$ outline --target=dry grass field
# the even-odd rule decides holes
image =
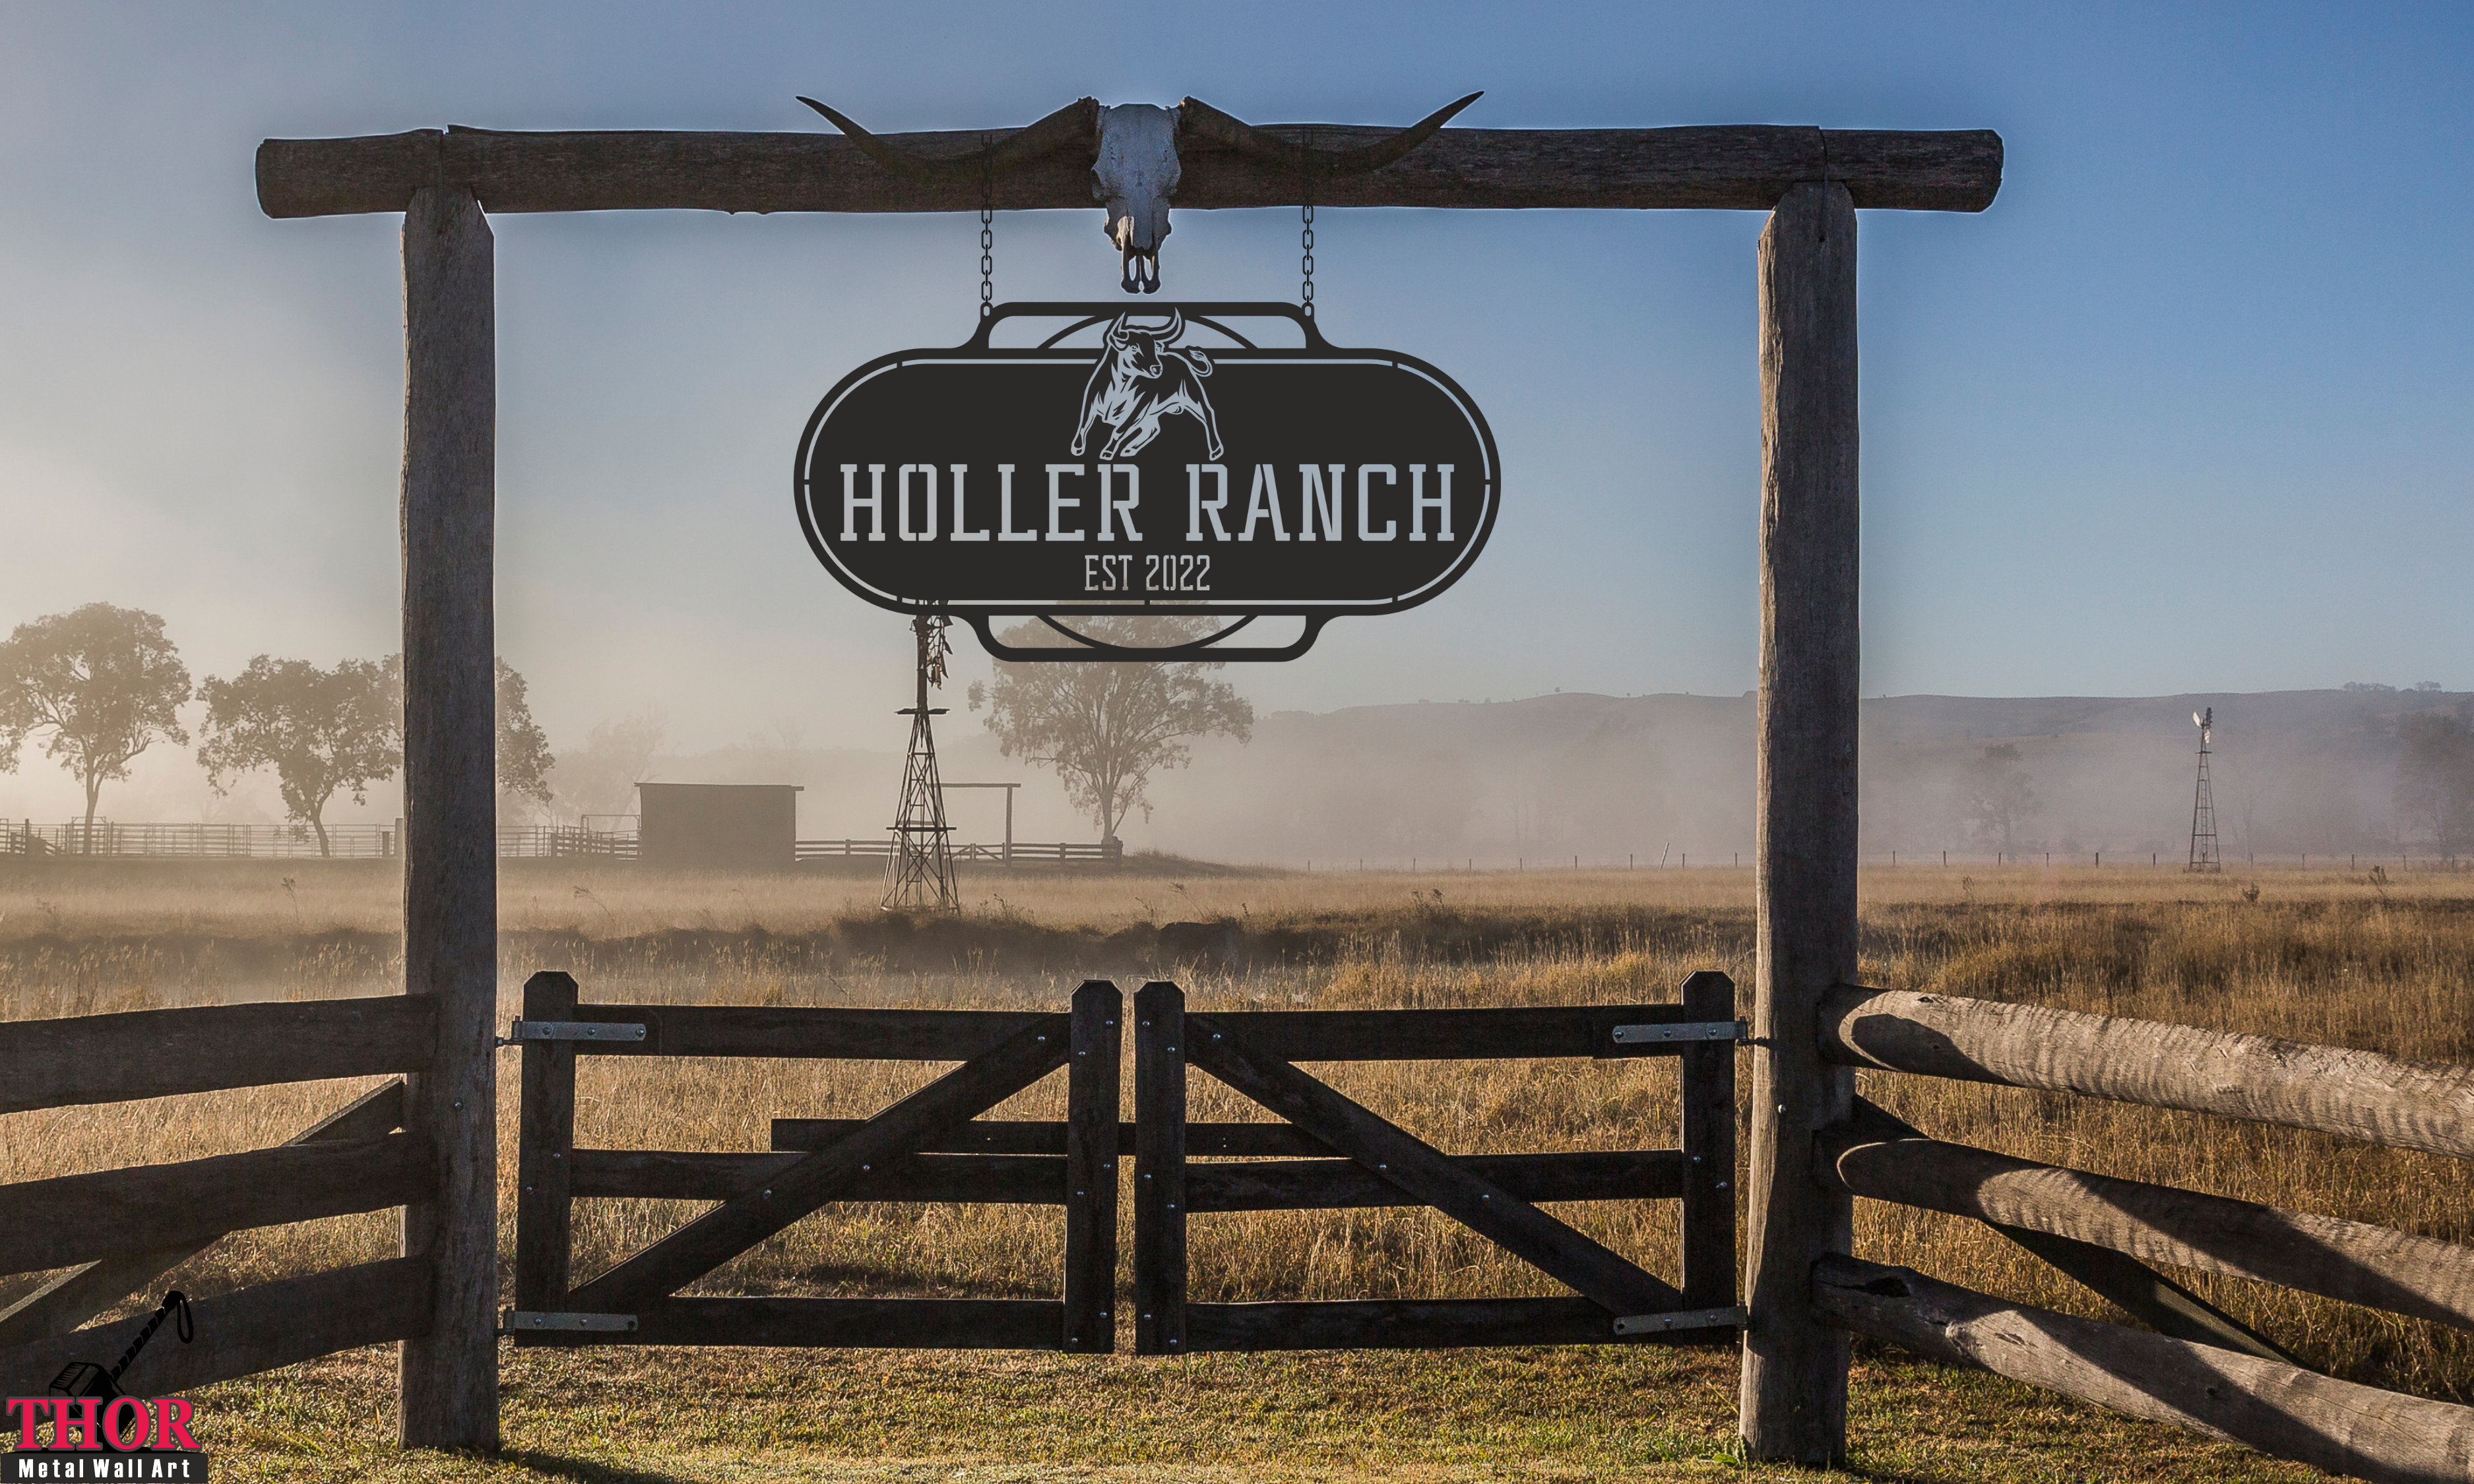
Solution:
[[[385,1373],[365,1354],[218,1389],[206,1401],[230,1476],[744,1478],[1687,1477],[1731,1472],[1732,1352],[1627,1349],[1190,1358],[621,1352],[512,1354],[507,1371],[510,1455],[497,1463],[396,1460],[384,1451]],[[1177,977],[1197,1007],[1408,1007],[1665,999],[1688,970],[1724,968],[1750,989],[1751,873],[1731,870],[1296,875],[1169,864],[1117,874],[966,875],[962,920],[918,922],[878,914],[863,877],[668,877],[527,860],[501,878],[505,1015],[526,973],[569,969],[588,999],[1059,1008],[1081,977]],[[2168,871],[1905,868],[1866,875],[1865,982],[2289,1036],[2423,1059],[2474,1062],[2474,877],[2277,872],[2197,879]],[[172,1004],[391,993],[396,882],[385,862],[82,865],[0,867],[0,1018],[79,1015]],[[2458,1163],[2278,1129],[2028,1092],[1868,1074],[1862,1091],[1937,1137],[2474,1243],[2474,1201]],[[1865,1352],[1856,1385],[1855,1473],[1877,1478],[2301,1478],[2307,1472],[1887,1353]],[[1053,1292],[1062,1219],[1049,1209],[846,1205],[801,1224],[713,1277],[702,1292],[1014,1296]],[[1672,1061],[1358,1065],[1322,1069],[1341,1089],[1455,1153],[1672,1147],[1677,1132]],[[1197,1300],[1552,1293],[1542,1277],[1431,1213],[1362,1211],[1198,1216],[1190,1239]],[[578,1142],[610,1148],[760,1149],[772,1116],[861,1116],[935,1074],[918,1065],[589,1060],[579,1077]],[[289,1137],[359,1089],[326,1084],[0,1116],[0,1183],[263,1146]],[[2474,1348],[2455,1331],[2247,1283],[2177,1273],[2194,1288],[2333,1375],[2474,1401]],[[2035,1304],[2119,1319],[2100,1301],[1970,1222],[1859,1203],[1858,1254]],[[393,1218],[376,1214],[235,1235],[172,1276],[193,1294],[392,1253]],[[578,1209],[578,1272],[588,1275],[692,1211],[686,1203],[590,1202]],[[1658,1272],[1676,1267],[1675,1207],[1608,1202],[1558,1212]],[[1154,923],[1229,920],[1239,951],[1227,962],[1162,963]],[[1235,1095],[1197,1077],[1195,1118],[1252,1117]],[[995,1116],[1055,1116],[1062,1081],[1030,1090]],[[512,1184],[513,1077],[503,1078],[501,1178]],[[0,1304],[35,1280],[0,1279]]]

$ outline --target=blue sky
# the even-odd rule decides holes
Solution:
[[[385,132],[424,126],[810,130],[805,92],[885,130],[1016,125],[1078,97],[1169,104],[1190,93],[1251,119],[1405,122],[1478,87],[1477,128],[1751,123],[2001,131],[2009,156],[2001,199],[1983,215],[1867,213],[1861,227],[1867,693],[2127,694],[2474,681],[2466,572],[2474,549],[2473,7],[693,5],[12,5],[0,12],[0,625],[101,598],[162,611],[198,674],[229,673],[261,651],[326,661],[393,649],[401,356],[395,217],[271,223],[255,209],[251,156],[260,137]],[[899,621],[850,599],[813,562],[792,522],[786,474],[806,411],[851,366],[888,349],[960,340],[977,296],[975,221],[673,215],[499,217],[501,638],[556,741],[656,700],[681,747],[720,745],[787,717],[815,745],[893,746],[909,650]],[[1453,371],[1490,414],[1506,461],[1506,506],[1489,553],[1453,592],[1411,615],[1337,622],[1308,659],[1237,677],[1264,709],[1588,690],[1739,692],[1755,683],[1757,437],[1753,213],[1322,213],[1318,300],[1333,340],[1407,349]],[[1295,212],[1179,212],[1162,263],[1172,295],[1294,297]],[[1096,209],[1004,217],[996,229],[1001,298],[1113,297],[1116,267]]]

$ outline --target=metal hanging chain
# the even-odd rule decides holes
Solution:
[[[992,177],[983,161],[982,172],[982,203],[980,213],[980,269],[982,276],[980,295],[980,317],[983,320],[993,315],[992,274],[993,270],[992,194]],[[983,135],[982,148],[986,147]]]
[[[1311,131],[1308,131],[1301,151],[1301,311],[1308,320],[1315,316],[1314,207],[1311,199]]]

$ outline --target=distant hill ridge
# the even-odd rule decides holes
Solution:
[[[1153,779],[1152,818],[1134,817],[1124,832],[1129,848],[1225,861],[1386,860],[1724,857],[1752,850],[1755,698],[1669,694],[1625,697],[1569,691],[1503,702],[1418,702],[1262,715],[1247,747],[1218,739],[1196,744],[1192,767]],[[2131,698],[1894,696],[1861,702],[1863,842],[1867,853],[2012,850],[2174,855],[2187,848],[2195,740],[2192,712],[2215,709],[2217,798],[2224,849],[2234,855],[2393,850],[2399,843],[2393,805],[2402,716],[2433,709],[2474,718],[2468,692],[2306,690]],[[801,834],[881,836],[900,776],[895,753],[736,750],[660,761],[665,780],[802,782]],[[998,755],[992,739],[963,724],[942,737],[947,778],[1020,782],[1018,838],[1088,837],[1050,775]],[[1989,747],[2014,746],[2034,804],[2001,839],[1958,797]],[[954,796],[963,838],[996,838],[1002,802]]]

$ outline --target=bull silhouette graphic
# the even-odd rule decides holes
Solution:
[[[1127,314],[1117,316],[1106,334],[1105,347],[1084,389],[1071,453],[1081,456],[1095,424],[1105,424],[1110,434],[1095,457],[1104,461],[1132,456],[1159,436],[1163,417],[1181,413],[1201,422],[1211,460],[1223,458],[1223,443],[1204,384],[1214,368],[1201,349],[1173,344],[1185,332],[1181,311],[1174,311],[1165,327],[1132,325]]]

